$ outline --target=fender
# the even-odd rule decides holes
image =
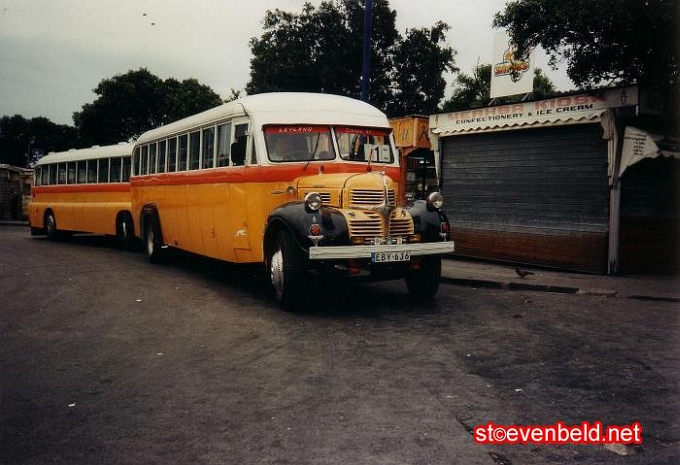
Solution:
[[[414,232],[421,235],[422,242],[439,242],[444,240],[441,235],[441,223],[449,224],[447,215],[443,211],[430,207],[425,200],[417,200],[412,203],[405,205],[404,208],[410,213],[413,218],[414,224]],[[449,240],[449,236],[447,233],[446,240]]]
[[[265,245],[271,239],[279,228],[283,227],[289,230],[299,247],[306,251],[314,244],[309,237],[310,233],[310,227],[314,224],[320,225],[323,238],[318,245],[350,245],[348,227],[345,217],[333,207],[322,207],[319,211],[311,212],[305,207],[303,202],[290,202],[279,206],[269,214],[265,230]]]

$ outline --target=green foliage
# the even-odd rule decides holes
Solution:
[[[250,80],[246,87],[247,94],[277,91],[303,91],[328,93],[360,98],[361,85],[364,0],[328,0],[321,3],[318,8],[306,2],[300,14],[277,10],[266,12],[262,35],[250,41],[252,54]],[[395,27],[396,11],[391,9],[387,0],[373,0],[373,13],[370,100],[372,104],[394,116],[412,113],[429,113],[443,97],[444,89],[442,74],[445,70],[453,70],[453,49],[441,46],[449,26],[438,22],[433,28],[408,31],[406,39],[401,38]]]
[[[219,96],[207,86],[201,84],[195,79],[188,79],[181,82],[171,78],[164,81],[143,68],[136,71],[132,71],[101,81],[94,91],[98,96],[92,103],[83,105],[81,112],[75,112],[73,116],[74,122],[86,144],[96,144],[103,145],[114,144],[135,137],[148,130],[219,105],[221,101]]]
[[[27,119],[20,115],[0,117],[0,162],[21,167],[27,167],[42,155],[54,151],[62,151],[78,147],[79,141],[77,131],[74,127],[56,124],[43,117]]]
[[[491,64],[478,64],[473,70],[471,75],[461,73],[457,76],[452,97],[443,104],[443,111],[451,111],[466,110],[472,108],[476,108],[488,105],[490,97]]]
[[[491,100],[490,95],[491,74],[492,64],[479,64],[473,70],[472,75],[461,73],[457,76],[455,88],[451,99],[447,100],[442,107],[443,111],[458,111],[488,106]],[[536,100],[548,98],[558,94],[552,82],[543,73],[541,69],[537,68],[534,70],[533,87],[533,99]],[[512,96],[498,99],[494,102],[497,104],[505,104],[517,101],[523,96]]]
[[[658,89],[678,88],[677,71],[679,58],[678,37],[678,0],[611,0],[607,1],[589,0],[515,0],[508,3],[504,11],[496,15],[493,23],[495,27],[507,29],[520,51],[540,45],[549,53],[553,67],[561,60],[566,60],[568,77],[579,87],[594,87],[604,80],[614,84],[636,83]]]
[[[445,92],[446,82],[443,76],[444,72],[458,72],[454,65],[454,52],[452,48],[440,45],[445,39],[445,34],[450,28],[446,23],[438,22],[431,28],[412,29],[407,31],[406,38],[396,45],[395,52],[395,88],[393,100],[388,108],[388,113],[395,115],[418,114],[428,115],[437,111],[440,102]]]

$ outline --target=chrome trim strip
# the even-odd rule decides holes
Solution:
[[[412,256],[432,255],[452,253],[455,247],[453,241],[445,242],[421,243],[413,243],[397,245],[393,245],[335,246],[326,247],[322,246],[310,247],[309,252],[309,260],[356,259],[371,258],[371,254],[377,252],[410,252]]]

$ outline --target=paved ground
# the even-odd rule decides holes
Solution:
[[[231,266],[181,254],[169,266],[150,266],[141,253],[123,251],[105,239],[83,236],[61,244],[29,236],[25,228],[0,227],[0,461],[6,464],[419,464],[531,465],[585,463],[612,464],[677,464],[680,460],[680,322],[673,278],[614,278],[532,269],[533,274],[520,279],[513,267],[452,260],[445,263],[444,283],[436,300],[426,305],[409,300],[403,282],[339,286],[334,289],[310,290],[316,297],[316,308],[297,314],[284,313],[275,306],[259,268]],[[644,441],[641,446],[612,449],[599,446],[475,445],[469,430],[492,421],[498,424],[549,425],[561,420],[571,425],[600,420],[607,425],[641,422]]]

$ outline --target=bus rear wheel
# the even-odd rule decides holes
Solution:
[[[270,280],[274,290],[274,294],[277,301],[283,310],[288,311],[296,311],[304,302],[303,296],[304,288],[304,261],[302,255],[297,249],[293,239],[288,231],[284,230],[280,230],[276,235],[275,241],[268,254],[267,261]]]
[[[162,238],[160,228],[160,223],[157,216],[153,216],[146,219],[145,224],[145,249],[148,260],[152,263],[162,263],[163,257]]]
[[[52,241],[56,241],[59,235],[58,233],[56,220],[53,212],[50,211],[45,214],[44,223],[44,230],[46,235],[48,239]]]

